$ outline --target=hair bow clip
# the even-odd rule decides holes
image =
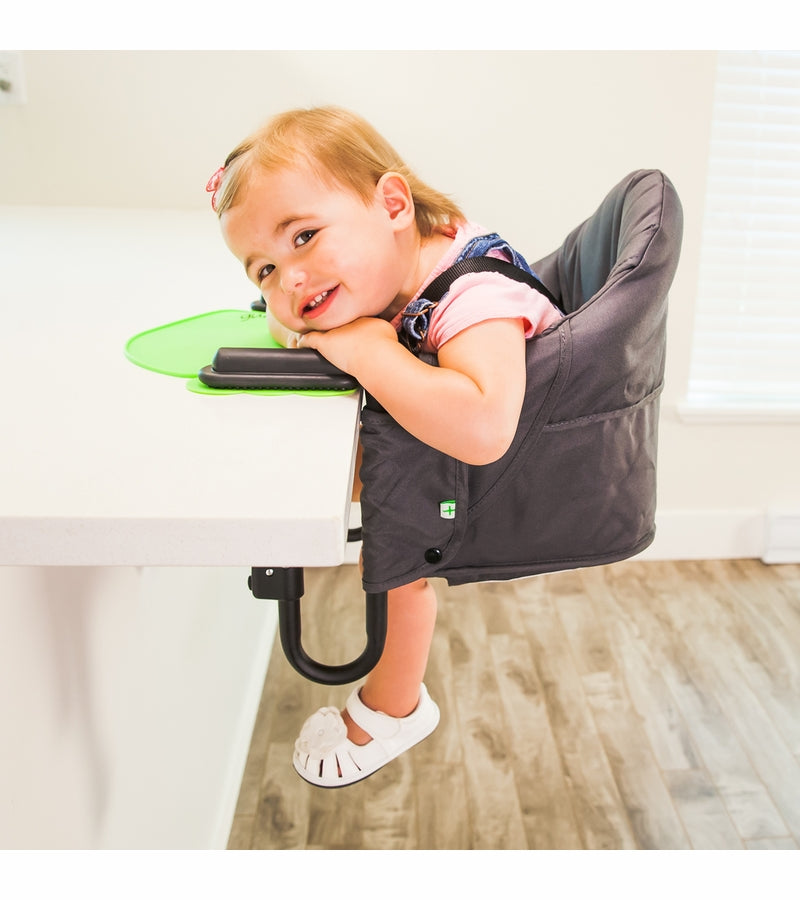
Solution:
[[[214,173],[209,180],[206,186],[206,191],[212,194],[211,200],[212,210],[216,211],[216,195],[222,181],[225,171],[225,166],[220,166]]]

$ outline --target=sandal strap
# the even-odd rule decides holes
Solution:
[[[363,703],[360,698],[360,689],[354,690],[347,699],[346,708],[352,719],[355,723],[374,739],[388,739],[396,735],[403,725],[422,708],[427,701],[427,691],[424,684],[420,685],[420,700],[414,711],[405,717],[393,717],[383,712],[372,710]]]

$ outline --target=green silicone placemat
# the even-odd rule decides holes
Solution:
[[[125,348],[126,357],[136,365],[162,374],[189,379],[186,386],[191,392],[219,396],[236,393],[244,393],[273,396],[297,393],[319,397],[347,394],[351,391],[268,389],[229,389],[211,388],[199,381],[197,375],[200,369],[211,363],[219,347],[252,347],[277,348],[281,346],[270,336],[264,311],[221,310],[206,313],[153,328],[129,338]]]
[[[189,378],[196,377],[199,370],[212,362],[215,353],[219,347],[279,347],[268,331],[265,312],[234,310],[220,310],[166,324],[137,334],[127,342],[125,350],[128,359],[139,366],[167,375]]]

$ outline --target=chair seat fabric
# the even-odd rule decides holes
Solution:
[[[527,391],[514,443],[500,460],[485,466],[468,466],[413,438],[384,411],[368,402],[362,412],[362,470],[363,585],[366,592],[381,592],[423,577],[443,577],[451,584],[508,579],[623,560],[641,551],[654,540],[659,402],[664,377],[667,297],[679,260],[683,221],[680,201],[670,180],[657,169],[633,172],[611,190],[595,213],[570,233],[558,249],[532,266],[537,275],[562,304],[568,315],[551,328],[527,342]]]

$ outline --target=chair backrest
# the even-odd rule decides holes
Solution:
[[[665,359],[665,332],[667,297],[680,257],[683,223],[682,208],[673,184],[658,170],[639,170],[628,175],[610,191],[596,211],[568,235],[559,248],[532,266],[569,313],[574,347],[572,388],[578,387],[572,402],[565,396],[560,405],[562,419],[624,406],[643,398],[663,382]]]
[[[672,183],[658,170],[635,171],[611,190],[596,212],[567,236],[560,247],[532,267],[569,313],[563,320],[527,343],[527,393],[514,443],[501,460],[486,466],[467,466],[413,439],[385,413],[365,408],[362,415],[362,496],[364,587],[369,593],[387,590],[421,577],[445,577],[451,584],[503,579],[615,561],[639,553],[654,537],[658,403],[664,373],[667,293],[678,263],[682,233],[682,209]],[[456,514],[442,512],[447,501],[454,501]]]
[[[640,170],[630,174],[610,191],[595,213],[570,233],[557,250],[535,264],[535,270],[557,295],[570,305],[567,311],[572,312],[600,293],[617,284],[620,277],[643,262],[645,253],[649,254],[646,269],[648,277],[652,277],[657,268],[664,268],[668,282],[677,266],[682,233],[682,217],[681,206],[673,185],[662,172],[652,170]]]

